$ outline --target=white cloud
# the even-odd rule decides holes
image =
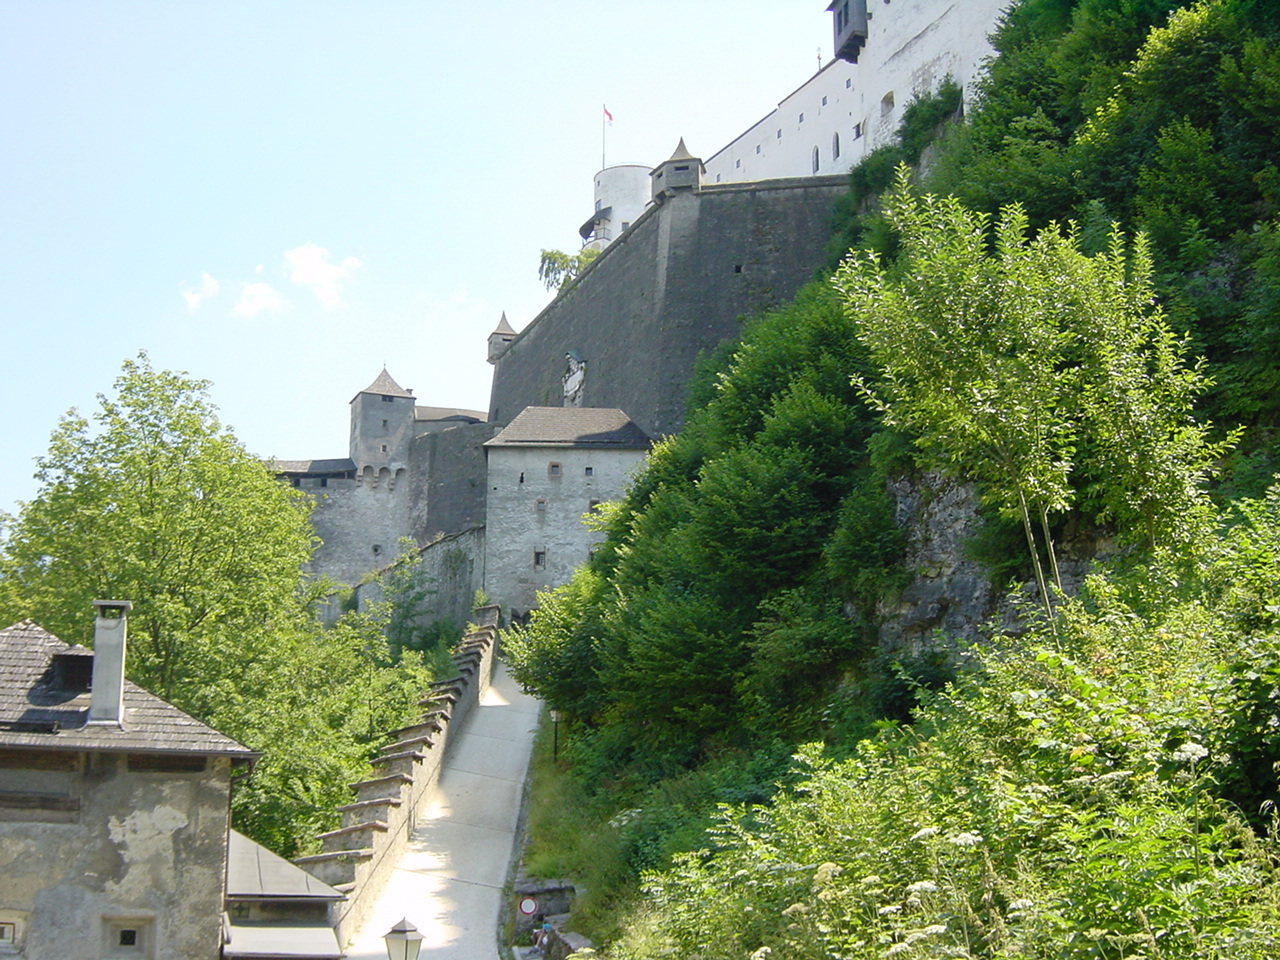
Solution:
[[[342,306],[343,285],[362,264],[358,259],[349,256],[337,264],[330,262],[330,251],[313,243],[308,243],[289,251],[285,255],[291,269],[290,279],[293,283],[311,288],[320,302],[330,308]]]
[[[265,282],[243,283],[240,300],[232,310],[232,315],[252,319],[261,313],[276,313],[287,307],[288,303],[281,294]]]
[[[211,274],[204,272],[201,276],[201,281],[198,287],[182,288],[181,293],[187,304],[190,313],[194,313],[204,300],[217,295],[220,289],[220,284]]]

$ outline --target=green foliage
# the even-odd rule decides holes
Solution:
[[[175,372],[154,370],[145,354],[124,363],[112,397],[102,395],[92,422],[71,410],[52,434],[49,451],[38,460],[39,491],[10,523],[0,556],[0,619],[7,623],[29,616],[67,641],[89,643],[92,638],[91,601],[96,598],[131,599],[129,670],[131,678],[162,697],[180,702],[192,694],[235,648],[269,646],[276,620],[296,606],[303,589],[301,568],[310,555],[311,535],[304,496],[274,479],[267,465],[250,455],[218,421],[207,395],[208,384]]]
[[[940,956],[1078,958],[1267,957],[1280,946],[1274,840],[1255,837],[1216,792],[1217,772],[1231,766],[1207,735],[1217,708],[1207,695],[1219,672],[1204,610],[1174,604],[1155,622],[1139,616],[1097,581],[1091,607],[1070,606],[1058,637],[1038,637],[1016,649],[978,654],[980,668],[945,690],[926,696],[913,731],[887,730],[845,760],[830,759],[814,746],[801,752],[798,781],[766,807],[726,806],[702,848],[647,876],[644,902],[630,913],[625,934],[606,954],[616,960],[666,954],[712,958]]]
[[[385,638],[393,618],[406,619],[392,602],[373,615],[347,612],[332,629],[323,629],[311,612],[328,588],[302,576],[312,541],[305,499],[255,458],[216,420],[205,382],[152,368],[145,355],[125,363],[113,397],[103,396],[92,422],[71,411],[54,431],[49,451],[39,462],[40,491],[9,524],[0,553],[0,616],[6,623],[29,616],[68,641],[91,642],[92,598],[131,599],[129,678],[264,755],[232,794],[233,821],[239,829],[287,857],[312,850],[317,833],[338,826],[337,805],[350,801],[349,783],[364,777],[386,733],[410,719],[432,675],[419,655],[401,649],[394,658]]]
[[[540,252],[538,276],[548,290],[554,289],[561,292],[571,287],[578,277],[602,251],[595,249],[584,249],[575,254],[568,254],[558,250],[544,250]]]

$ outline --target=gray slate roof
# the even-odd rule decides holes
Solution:
[[[92,658],[92,650],[66,643],[28,619],[0,631],[0,748],[55,750],[104,750],[135,753],[163,753],[193,755],[220,755],[246,760],[255,758],[257,754],[129,681],[124,683],[124,727],[102,724],[85,727],[91,694],[66,690],[54,682],[52,667],[56,654]]]
[[[415,420],[420,422],[425,421],[435,421],[451,419],[469,419],[484,423],[487,419],[487,412],[456,408],[425,406],[420,405],[415,407]]]
[[[511,326],[504,311],[501,316],[500,322],[491,335],[496,334],[515,334],[516,332]]]
[[[333,458],[329,459],[293,460],[275,460],[272,468],[278,473],[327,474],[351,471],[356,469],[354,461],[349,458]]]
[[[235,899],[343,900],[345,895],[232,828],[229,833],[227,863],[226,896]]]
[[[622,410],[613,408],[561,407],[532,407],[527,407],[496,436],[485,443],[485,447],[560,447],[634,449],[648,449],[652,444],[651,438]]]
[[[413,397],[412,391],[400,387],[384,367],[382,371],[369,386],[357,394],[375,394],[404,397]]]

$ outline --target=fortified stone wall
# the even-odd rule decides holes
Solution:
[[[500,428],[495,424],[480,423],[453,427],[442,432],[423,435],[415,440],[410,450],[409,469],[412,493],[409,509],[409,533],[418,543],[427,543],[442,535],[451,534],[485,524],[485,479],[486,462],[483,444],[494,436]]]
[[[527,405],[561,406],[567,354],[572,353],[587,365],[578,406],[623,408],[651,437],[675,433],[683,423],[686,389],[697,354],[741,333],[741,319],[784,302],[816,274],[830,233],[833,203],[847,188],[846,177],[836,176],[711,186],[673,196],[650,208],[517,337],[496,362],[489,420],[506,425]]]
[[[498,608],[488,607],[474,611],[480,626],[463,639],[454,657],[456,676],[432,685],[430,693],[419,703],[425,710],[417,721],[392,733],[390,742],[374,762],[374,776],[352,785],[356,799],[338,809],[343,813],[343,826],[322,836],[325,852],[294,861],[314,876],[346,893],[348,900],[335,906],[334,922],[339,942],[345,947],[371,910],[407,845],[425,798],[438,781],[450,742],[456,738],[456,730],[473,711],[490,682],[497,635]]]
[[[472,612],[476,592],[484,587],[485,557],[485,527],[480,525],[449,536],[442,537],[419,549],[420,563],[416,569],[415,583],[426,592],[417,622],[424,627],[442,620],[459,629],[465,625]],[[364,609],[384,598],[383,586],[379,579],[371,579],[355,586],[356,609]]]
[[[368,571],[384,565],[398,554],[398,539],[409,534],[410,483],[406,482],[406,469],[400,468],[394,473],[387,470],[358,479],[330,479],[324,487],[318,486],[319,481],[303,481],[301,488],[314,495],[315,505],[311,516],[313,528],[322,542],[312,556],[311,568],[342,583],[355,584]]]

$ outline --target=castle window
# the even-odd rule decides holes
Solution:
[[[755,152],[757,155],[761,154],[762,149],[761,145],[756,145],[755,148]]]
[[[152,955],[151,938],[151,923],[150,919],[130,918],[104,918],[106,949],[103,954],[108,957],[148,957]]]
[[[394,402],[394,398],[392,396],[382,395],[381,398],[382,402]]]
[[[743,269],[742,264],[734,264],[734,274],[741,274]]]
[[[318,485],[323,488],[323,487],[327,487],[328,483],[328,478],[323,478],[323,477],[319,479]]]
[[[846,81],[846,85],[845,83],[847,89],[851,89],[852,83],[852,79],[847,77]]]
[[[741,167],[741,163],[740,159],[736,159],[735,162],[735,168],[740,169]]]
[[[9,922],[0,922],[0,946],[11,947],[16,944],[16,924]]]
[[[381,448],[381,452],[383,453],[387,453],[388,451],[388,445],[382,443]]]
[[[601,501],[597,499],[590,499],[588,511],[593,514],[598,514]]]
[[[562,476],[562,465],[558,462],[551,462],[548,466],[548,478],[558,478]]]
[[[385,430],[389,429],[389,420],[383,418],[382,423],[382,429]]]
[[[593,466],[586,466],[584,469],[584,476],[590,477],[594,475],[594,470]]]
[[[820,156],[818,147],[814,146],[812,152],[812,171],[814,174],[818,173],[820,165]]]
[[[545,514],[547,506],[547,501],[544,499],[538,499],[535,504],[535,511],[540,514]]]
[[[863,126],[861,122],[854,124],[853,133],[853,139],[858,139],[862,137],[863,133]]]
[[[798,122],[803,123],[805,118],[804,112],[800,112]]]
[[[686,172],[690,169],[689,165],[678,165],[674,167],[674,170],[678,172]]]
[[[840,156],[840,141],[838,132],[833,134],[832,143],[832,154],[833,160],[838,160]]]
[[[546,551],[534,551],[534,566],[546,566]]]
[[[381,554],[382,550],[382,546],[379,544],[372,544],[372,553],[376,556]]]
[[[624,231],[630,227],[630,222],[623,221],[621,227],[621,229]]]
[[[881,112],[882,116],[887,115],[892,112],[895,106],[895,99],[894,92],[890,91],[882,97],[881,104]]]
[[[821,100],[822,107],[823,106],[827,106],[828,104],[828,98],[827,96],[823,96]]]
[[[716,182],[719,183],[721,182],[721,174],[717,173],[716,176]]]
[[[781,139],[782,137],[782,130],[778,129],[776,133],[776,139]]]
[[[518,483],[523,484],[525,481],[525,477],[524,472],[520,472]]]

